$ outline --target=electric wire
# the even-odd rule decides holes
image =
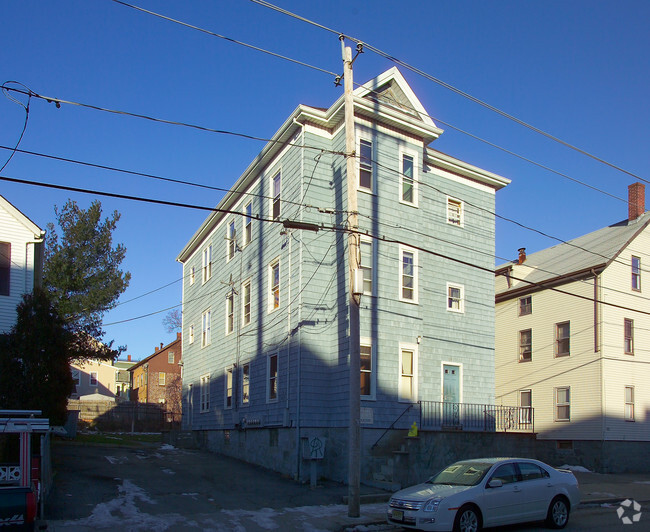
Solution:
[[[16,103],[25,109],[25,118],[22,130],[16,144],[12,150],[9,157],[0,169],[0,173],[3,171],[12,159],[17,151],[20,144],[25,134],[28,123],[30,108],[31,96],[28,96],[27,104],[24,104],[19,100],[10,95],[3,84],[2,90],[6,97],[10,100]],[[11,83],[15,83],[22,86],[26,88],[23,84],[16,81],[8,81],[4,84]]]

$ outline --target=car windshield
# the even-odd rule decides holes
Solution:
[[[426,483],[433,484],[456,485],[467,486],[473,486],[479,483],[484,477],[493,464],[489,463],[475,462],[458,462],[449,466],[430,478]]]

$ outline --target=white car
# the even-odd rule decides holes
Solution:
[[[572,472],[556,469],[542,462],[533,459],[513,458],[486,458],[461,461],[447,467],[424,483],[397,492],[390,498],[387,517],[389,522],[403,527],[429,531],[476,532],[482,528],[534,521],[546,520],[547,526],[558,529],[564,528],[568,522],[570,512],[580,501],[578,483]]]

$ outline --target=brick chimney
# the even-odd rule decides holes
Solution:
[[[159,347],[157,346],[155,346],[155,348],[154,353],[159,351]]]
[[[127,358],[128,362],[131,362],[131,355],[128,355]]]
[[[645,212],[645,185],[641,183],[637,182],[628,186],[628,220],[630,221],[634,220],[640,216]]]
[[[517,264],[521,265],[522,264],[525,262],[526,258],[526,248],[519,248],[518,251],[518,257]]]
[[[179,332],[177,332],[177,340],[180,340],[181,338],[181,333]]]

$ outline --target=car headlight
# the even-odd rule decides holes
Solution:
[[[437,511],[439,505],[442,499],[440,498],[432,498],[434,499],[429,499],[425,504],[423,508],[424,513],[425,512],[433,512]]]

